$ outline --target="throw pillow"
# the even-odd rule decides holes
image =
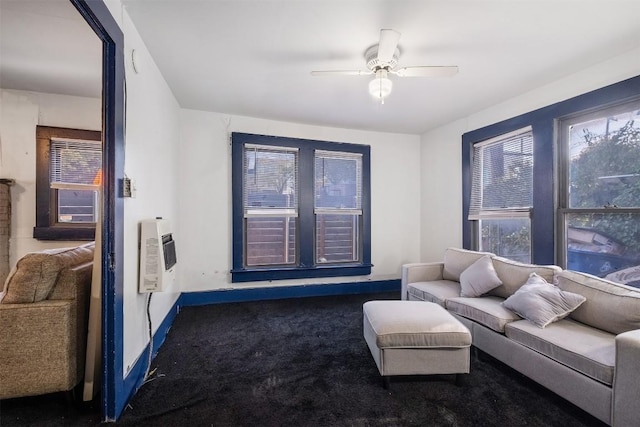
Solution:
[[[486,293],[502,284],[496,272],[491,258],[488,254],[479,259],[462,272],[460,276],[461,292],[461,297],[477,297]]]
[[[560,290],[557,286],[548,283],[541,277],[535,273],[532,273],[526,283],[511,296],[503,302],[503,306],[513,311],[521,317],[530,321],[540,328],[544,328],[549,324],[564,318],[586,301],[584,296],[577,294]]]

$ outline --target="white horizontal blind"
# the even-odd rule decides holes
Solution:
[[[337,211],[345,213],[362,214],[362,154],[356,153],[315,150],[315,184],[314,189],[315,209],[316,213],[323,210]]]
[[[533,204],[533,137],[531,127],[523,129],[475,144],[473,150],[472,189],[469,213],[469,220],[475,220],[490,217],[528,217]]]
[[[246,144],[244,152],[243,193],[243,201],[245,216],[258,215],[271,215],[277,211],[278,215],[291,216],[297,216],[298,198],[298,187],[297,183],[298,171],[298,150],[285,147],[262,146]]]
[[[52,139],[50,143],[50,156],[49,160],[50,168],[50,182],[53,188],[61,188],[83,186],[83,185],[92,186],[100,184],[100,178],[102,163],[102,147],[100,141],[76,140]]]

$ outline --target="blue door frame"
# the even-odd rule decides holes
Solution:
[[[102,418],[106,421],[116,421],[123,410],[129,395],[124,386],[123,373],[123,240],[124,204],[121,196],[118,192],[119,184],[124,176],[124,78],[124,35],[103,0],[70,0],[75,7],[95,32],[103,44],[102,67],[103,71],[102,120],[103,144],[103,166],[102,237],[102,359],[103,363],[102,382]]]

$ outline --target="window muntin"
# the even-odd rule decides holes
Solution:
[[[533,135],[530,127],[474,144],[472,152],[472,183],[469,214],[469,220],[474,221],[476,249],[495,253],[501,256],[529,263],[531,259],[531,226],[530,215],[533,204]]]
[[[234,133],[232,137],[233,225],[233,261],[232,278],[233,282],[294,278],[366,275],[371,273],[370,253],[369,146]]]
[[[630,103],[586,113],[561,121],[560,148],[562,163],[560,167],[564,178],[560,191],[560,228],[561,253],[566,267],[624,283],[639,285],[640,271],[640,100]]]
[[[33,232],[34,238],[44,240],[93,240],[96,220],[100,201],[98,189],[102,181],[102,151],[101,132],[85,130],[40,126],[36,126],[36,225]]]

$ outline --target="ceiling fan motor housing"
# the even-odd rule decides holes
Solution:
[[[394,69],[398,62],[400,52],[398,48],[395,49],[392,59],[386,63],[379,61],[378,56],[378,45],[374,45],[365,52],[365,56],[367,68],[374,72],[380,69],[385,69],[390,70]]]

